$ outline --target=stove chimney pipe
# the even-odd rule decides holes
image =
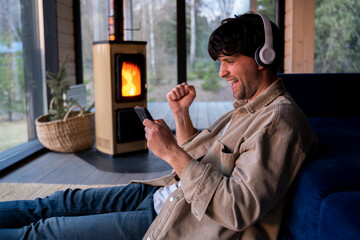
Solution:
[[[109,15],[108,20],[109,40],[112,41],[123,41],[124,39],[124,28],[123,7],[123,0],[109,0]]]

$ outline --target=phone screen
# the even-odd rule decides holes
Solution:
[[[143,107],[135,107],[134,109],[141,121],[142,122],[146,119],[148,119],[152,121],[154,121],[150,113],[147,108]]]

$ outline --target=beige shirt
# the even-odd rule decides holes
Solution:
[[[161,211],[145,234],[144,239],[276,239],[279,231],[285,195],[305,159],[314,150],[317,140],[305,116],[286,91],[281,78],[270,86],[254,100],[248,103],[239,101],[234,103],[234,109],[220,118],[210,127],[188,139],[182,146],[193,158],[183,170],[181,180],[182,186],[174,191],[166,201]],[[174,172],[169,175],[161,178],[145,182],[154,185],[167,185],[179,180]],[[223,135],[222,132],[228,122],[232,121]]]

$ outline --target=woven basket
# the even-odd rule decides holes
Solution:
[[[83,109],[79,105],[75,105],[68,111],[63,120],[49,121],[50,116],[49,114],[41,116],[35,120],[37,135],[39,140],[43,146],[51,150],[58,152],[69,153],[73,152],[82,151],[90,148],[94,145],[95,141],[94,116],[93,112],[89,113],[85,113]],[[82,111],[74,111],[72,110],[77,107],[80,107]],[[70,118],[70,114],[74,116],[74,112],[76,116]]]

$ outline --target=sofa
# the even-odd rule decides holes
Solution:
[[[360,74],[282,74],[281,76],[287,89],[307,116],[312,127],[318,138],[319,142],[316,155],[305,163],[294,182],[288,196],[288,204],[286,208],[279,239],[320,239],[360,239],[360,121],[359,92],[356,87],[360,78]]]
[[[359,95],[356,82],[360,80],[360,74],[280,74],[287,89],[307,116],[319,140],[318,150],[315,156],[304,165],[295,181],[288,195],[288,199],[279,239],[291,240],[295,239],[304,240],[309,239],[313,240],[318,239],[336,240],[343,239],[360,239],[360,118]],[[0,183],[0,200],[28,199],[44,196],[57,190],[72,187],[84,187],[82,186],[75,186],[47,184],[36,184]]]

